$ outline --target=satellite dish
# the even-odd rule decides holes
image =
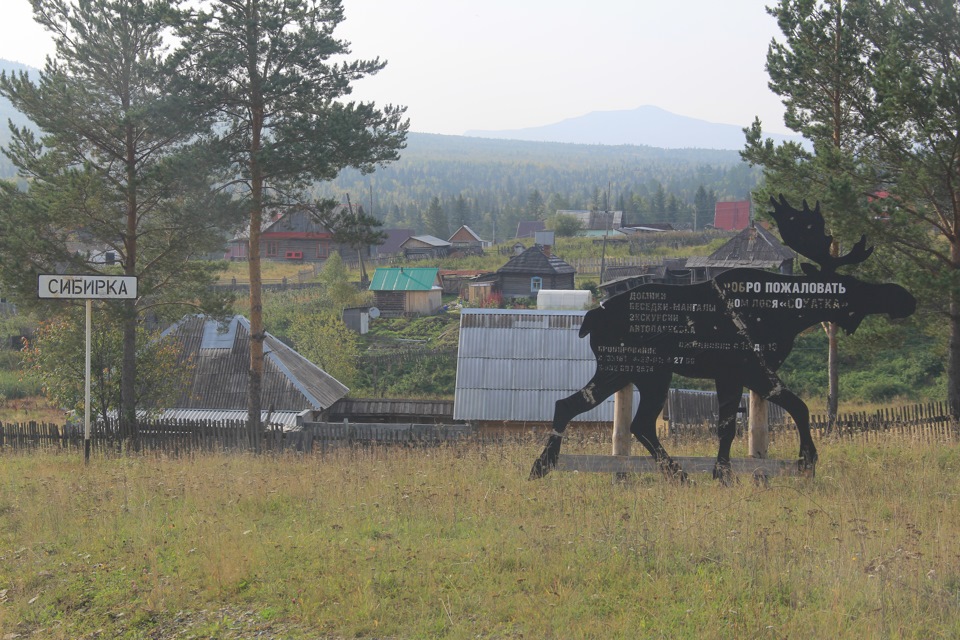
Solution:
[[[369,317],[375,319],[380,317],[380,310],[376,307],[371,307],[369,310]]]

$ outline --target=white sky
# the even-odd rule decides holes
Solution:
[[[745,127],[759,115],[767,132],[784,132],[780,99],[768,89],[764,63],[769,40],[780,35],[774,19],[763,9],[771,0],[344,0],[346,19],[336,34],[352,43],[353,58],[381,57],[389,63],[379,75],[356,83],[354,98],[407,106],[413,131],[459,135],[470,129],[514,129],[545,125],[596,111],[624,110],[652,104],[677,114]],[[4,0],[0,32],[0,57],[40,67],[51,48],[47,34],[33,23],[29,0]]]

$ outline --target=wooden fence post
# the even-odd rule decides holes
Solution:
[[[769,435],[768,404],[766,400],[751,390],[749,396],[748,429],[748,442],[749,456],[753,458],[767,458],[769,445]]]
[[[632,440],[630,429],[633,413],[633,385],[628,385],[616,392],[614,399],[614,411],[612,445],[612,456],[630,456]]]

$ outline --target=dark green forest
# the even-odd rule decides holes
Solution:
[[[311,195],[345,201],[348,196],[383,221],[387,227],[410,228],[444,238],[465,223],[492,242],[513,238],[519,220],[545,219],[560,209],[610,209],[623,211],[625,224],[668,222],[680,228],[700,228],[712,222],[715,201],[748,199],[761,174],[742,161],[737,150],[667,149],[629,145],[611,146],[501,140],[411,132],[399,160],[366,176],[353,169],[344,170],[334,182],[316,184]],[[22,126],[29,122],[4,99],[0,99],[0,120]],[[0,178],[15,178],[15,169],[6,156],[0,156]],[[0,72],[37,71],[16,63],[0,60]],[[7,126],[0,127],[0,145],[6,146],[11,138]]]
[[[742,162],[737,151],[656,149],[651,147],[586,145],[485,139],[412,133],[399,161],[368,176],[346,169],[335,181],[316,186],[314,195],[344,200],[348,195],[390,226],[410,228],[444,238],[463,223],[470,226],[488,240],[499,241],[513,237],[518,221],[549,218],[557,209],[611,209],[624,211],[625,225],[667,221],[681,228],[702,227],[713,220],[713,204],[719,200],[748,199],[761,174]],[[433,202],[446,214],[438,220],[428,213]]]

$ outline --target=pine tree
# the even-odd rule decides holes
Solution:
[[[219,115],[220,139],[228,164],[235,172],[234,184],[244,199],[249,218],[249,245],[251,352],[248,417],[252,447],[257,447],[260,421],[264,330],[261,299],[260,234],[266,208],[303,203],[305,188],[313,181],[334,179],[344,167],[354,167],[367,174],[376,167],[397,158],[410,123],[403,119],[405,108],[344,101],[351,91],[351,83],[377,73],[386,65],[380,59],[341,61],[341,57],[350,54],[348,43],[335,37],[334,30],[345,18],[340,0],[213,0],[191,14],[182,14],[177,26],[189,55],[182,58],[181,69],[197,96],[206,96]]]
[[[115,268],[69,251],[67,243],[81,238],[109,248],[118,258],[122,274],[138,277],[139,299],[122,301],[121,433],[127,440],[136,439],[137,337],[138,315],[148,309],[205,297],[211,270],[190,259],[221,248],[224,230],[236,224],[223,200],[209,189],[213,176],[203,137],[209,121],[176,93],[163,51],[168,3],[150,0],[34,0],[34,19],[53,35],[56,51],[35,83],[24,73],[0,78],[0,93],[40,128],[39,139],[28,127],[16,128],[6,153],[30,186],[25,193],[6,187],[0,205],[0,269],[7,287],[25,294],[36,286],[36,274],[66,267],[73,273],[113,272]]]
[[[427,234],[442,239],[447,239],[450,235],[449,225],[446,213],[441,205],[439,197],[434,196],[431,200],[424,218],[424,223]]]
[[[759,121],[749,129],[743,157],[752,163],[763,166],[766,183],[757,200],[764,206],[771,195],[783,194],[795,200],[819,201],[836,241],[830,250],[836,256],[839,252],[839,238],[862,216],[866,201],[861,194],[874,186],[857,166],[856,158],[862,157],[868,140],[864,133],[862,108],[869,100],[868,43],[866,37],[869,9],[867,0],[782,0],[767,11],[778,19],[784,42],[773,42],[768,49],[767,62],[771,90],[784,98],[786,124],[814,143],[814,154],[797,143],[787,143],[775,148],[770,140],[763,141]],[[824,329],[828,338],[828,414],[833,419],[837,416],[839,397],[839,355],[836,323],[826,323]]]

